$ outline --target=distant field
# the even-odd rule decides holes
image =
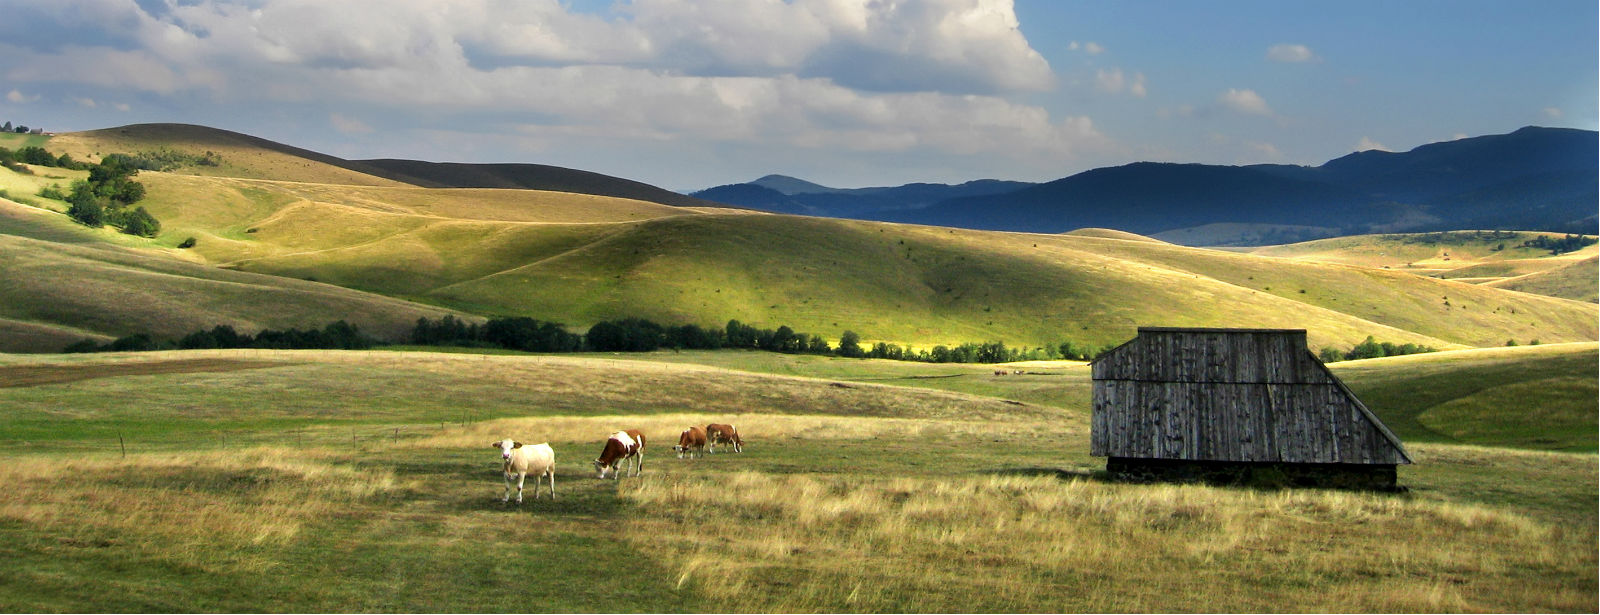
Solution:
[[[1565,298],[1593,303],[1600,302],[1600,258],[1591,257],[1570,263],[1557,268],[1491,281],[1485,285],[1497,288]]]
[[[1400,470],[1410,495],[1126,485],[1099,481],[1100,460],[1087,456],[1087,415],[1071,396],[1033,390],[1043,380],[1086,386],[1081,365],[1035,365],[1038,375],[987,376],[971,368],[784,357],[755,353],[556,357],[380,352],[204,351],[83,356],[0,354],[0,490],[0,551],[11,573],[0,578],[0,610],[319,611],[989,611],[1416,611],[1575,611],[1595,603],[1595,455],[1407,442],[1419,463]],[[487,443],[505,436],[553,443],[558,458],[557,500],[529,498],[520,509],[499,504],[498,458]],[[641,427],[649,438],[643,478],[596,481],[588,464],[605,432]],[[747,437],[746,452],[679,461],[668,451],[676,430],[714,420],[735,422]],[[1456,378],[1504,360],[1492,357],[1476,362],[1411,360],[1383,380],[1346,376],[1373,397],[1422,387],[1420,365],[1449,363]],[[994,390],[994,395],[897,386],[906,383]],[[716,541],[702,539],[707,525],[721,528]],[[86,460],[107,471],[83,475]],[[659,361],[724,362],[722,367]],[[1552,358],[1579,352],[1548,347]]]
[[[1280,246],[1271,246],[1249,250],[1254,254],[1308,261],[1347,264],[1395,270],[1580,301],[1596,302],[1596,269],[1594,263],[1600,244],[1561,255],[1550,255],[1546,249],[1521,246],[1525,242],[1540,236],[1561,237],[1558,233],[1459,231],[1455,232],[1344,237]]]

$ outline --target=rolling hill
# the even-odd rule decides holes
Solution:
[[[591,172],[538,164],[474,164],[429,162],[395,159],[347,160],[235,132],[187,124],[138,124],[115,128],[63,134],[49,141],[52,151],[71,154],[75,159],[96,161],[106,154],[168,150],[193,155],[214,152],[220,156],[219,166],[187,165],[182,170],[184,174],[346,185],[524,189],[607,196],[689,207],[717,207],[722,206],[638,182]]]
[[[217,309],[188,311],[181,328],[196,320],[310,326],[362,313],[391,327],[451,309],[484,316],[525,315],[585,329],[596,321],[629,317],[719,327],[731,318],[769,329],[781,325],[832,339],[851,329],[866,339],[920,347],[998,340],[1029,347],[1069,341],[1099,345],[1123,342],[1141,325],[1307,328],[1313,345],[1347,347],[1371,335],[1383,341],[1450,347],[1501,345],[1507,340],[1582,341],[1597,338],[1595,305],[1367,266],[1190,248],[1107,231],[1041,235],[780,215],[539,190],[424,188],[362,173],[349,184],[306,181],[353,171],[320,159],[295,160],[290,149],[242,141],[215,167],[139,174],[150,190],[142,204],[164,222],[161,237],[147,240],[85,229],[23,204],[9,206],[54,223],[15,223],[1,230],[19,252],[54,252],[56,244],[81,243],[72,265],[34,271],[26,297],[11,296],[10,317],[31,327],[67,327],[76,332],[115,336],[154,328],[163,313],[197,300],[163,299],[151,280],[177,280],[201,295],[276,281],[295,293],[339,292],[338,301],[306,298],[295,310],[241,294]],[[128,277],[119,289],[101,286],[96,295],[136,297],[140,300],[107,301],[56,316],[40,306],[71,305],[82,292],[62,279],[119,279],[109,272],[153,268],[117,261],[136,257],[177,270]],[[190,126],[169,134],[147,126],[151,142],[122,141],[128,149],[218,147],[219,136],[183,144]],[[0,171],[0,188],[31,186],[29,177]],[[171,249],[191,235],[199,240],[192,250]],[[295,179],[257,178],[277,169]],[[87,138],[62,135],[77,148]],[[218,177],[233,168],[243,177]],[[99,133],[131,137],[115,128]]]
[[[167,253],[173,250],[121,246],[97,237],[111,231],[87,229],[67,221],[65,216],[0,200],[0,274],[0,352],[52,352],[87,338],[102,343],[123,335],[145,333],[171,340],[193,331],[225,324],[250,333],[263,329],[318,328],[340,318],[356,324],[367,332],[393,340],[408,332],[418,317],[438,318],[459,312],[307,281],[235,271],[196,264]]]

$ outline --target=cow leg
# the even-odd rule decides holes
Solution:
[[[502,503],[509,502],[511,491],[511,481],[512,477],[511,474],[503,474],[503,478],[505,485],[505,490],[502,499]]]
[[[523,496],[524,484],[526,473],[517,473],[517,495],[516,502],[520,505],[523,501]]]
[[[550,497],[553,501],[555,498],[555,486],[554,488],[555,479],[553,470],[553,466],[548,472],[549,480]]]

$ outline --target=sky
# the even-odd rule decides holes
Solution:
[[[1484,1],[1464,0],[1159,1],[981,0],[452,0],[5,0],[0,15],[0,120],[61,132],[152,122],[202,123],[350,159],[395,158],[458,162],[526,162],[584,169],[685,191],[785,174],[836,187],[890,186],[914,182],[958,183],[981,178],[1047,182],[1090,169],[1139,161],[1316,164],[1366,148],[1403,151],[1432,142],[1507,132],[1529,125],[1596,129],[1600,119],[1600,21],[1595,0]]]

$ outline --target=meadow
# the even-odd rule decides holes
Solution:
[[[1407,443],[1418,463],[1399,470],[1404,494],[1112,483],[1101,477],[1102,460],[1087,456],[1087,371],[1082,364],[1024,364],[1021,375],[994,376],[988,367],[911,364],[746,352],[547,356],[382,351],[195,351],[106,355],[0,355],[0,523],[0,611],[476,611],[563,612],[1200,611],[1581,611],[1597,605],[1595,395],[1588,396],[1588,452],[1577,452],[1565,427],[1532,439],[1506,427],[1529,422],[1487,392],[1530,380],[1514,366],[1532,362],[1548,378],[1593,378],[1596,349],[1594,344],[1456,352],[1336,364],[1340,374],[1392,426],[1418,407]],[[502,437],[551,442],[557,453],[557,498],[502,505],[498,457],[488,444]],[[597,481],[588,463],[610,430],[641,428],[649,438],[643,476]],[[679,460],[669,450],[682,427],[715,421],[736,423],[748,442],[745,452]],[[1543,386],[1513,389],[1525,407],[1544,407]],[[1476,419],[1442,424],[1426,417],[1440,407]]]

